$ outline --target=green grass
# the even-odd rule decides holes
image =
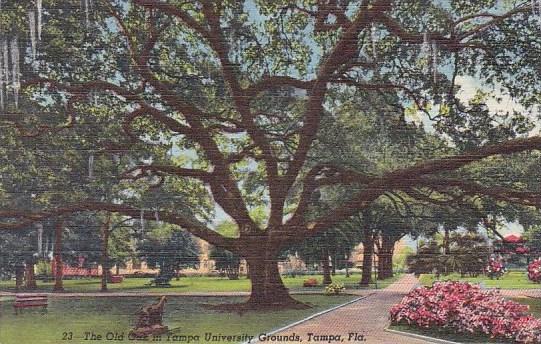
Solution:
[[[541,288],[540,284],[532,282],[528,280],[526,272],[520,271],[509,271],[505,275],[499,279],[494,279],[492,280],[486,276],[482,275],[477,277],[462,277],[458,274],[454,273],[446,276],[441,275],[440,280],[451,280],[464,281],[472,283],[482,283],[484,287],[490,288],[513,289],[532,289]],[[426,286],[430,286],[436,279],[433,274],[424,274],[420,276],[420,283]]]
[[[50,297],[48,311],[43,314],[38,310],[26,310],[21,314],[15,316],[11,300],[0,300],[0,344],[29,343],[54,344],[63,342],[76,343],[84,343],[93,342],[84,340],[84,333],[90,331],[104,335],[108,332],[124,334],[124,341],[128,341],[127,336],[135,318],[135,313],[141,305],[154,302],[154,298],[141,297],[99,298],[84,297],[80,298],[60,298]],[[208,331],[214,334],[235,335],[249,334],[256,335],[275,329],[336,305],[352,300],[355,296],[298,295],[297,300],[311,304],[313,308],[302,310],[290,310],[257,312],[253,311],[242,314],[219,312],[204,307],[205,305],[241,302],[244,298],[238,297],[169,297],[165,309],[164,324],[168,326],[174,334],[185,335],[198,335],[202,338]],[[73,341],[62,341],[64,333],[73,333]],[[201,338],[200,343],[208,342]],[[167,341],[165,336],[162,341]]]
[[[529,306],[529,312],[534,316],[538,318],[541,318],[541,299],[537,298],[523,297],[519,297],[521,298],[513,298],[512,300]]]
[[[247,278],[242,277],[238,280],[230,280],[226,278],[214,277],[181,277],[178,281],[174,279],[171,282],[172,287],[153,287],[145,286],[152,278],[126,278],[122,283],[108,284],[110,291],[135,292],[151,292],[155,293],[172,292],[225,292],[250,291],[250,282]],[[99,278],[90,278],[86,279],[64,280],[64,287],[66,292],[95,292],[99,291],[101,286]],[[283,277],[284,284],[293,291],[322,291],[324,287],[306,288],[302,287],[303,281],[309,278],[316,278],[321,284],[322,280],[322,275],[311,276]],[[356,287],[360,279],[360,275],[357,274],[347,278],[343,275],[339,275],[333,276],[333,281],[337,282],[344,283],[347,289],[352,289]],[[47,282],[37,281],[38,291],[51,291],[55,282]],[[15,281],[0,281],[0,290],[5,291],[13,291],[15,287]],[[399,278],[398,274],[392,278],[382,281],[378,281],[377,288],[384,288]],[[376,287],[373,283],[370,287]]]

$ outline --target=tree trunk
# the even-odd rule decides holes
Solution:
[[[362,275],[360,283],[361,286],[368,286],[371,281],[372,277],[372,262],[374,251],[374,240],[371,231],[366,231],[365,239],[363,241],[363,260]]]
[[[24,280],[24,276],[25,268],[24,264],[22,264],[18,263],[15,268],[16,278],[16,290],[17,292],[21,290],[23,286]]]
[[[259,309],[270,308],[287,308],[303,306],[306,308],[306,306],[291,297],[280,276],[276,256],[271,256],[267,253],[267,257],[254,255],[246,258],[248,266],[248,275],[251,281],[251,294],[247,304],[251,308]]]
[[[36,289],[37,288],[34,269],[35,264],[32,262],[28,262],[26,263],[25,276],[25,289],[30,290]]]
[[[444,257],[450,253],[450,249],[449,247],[450,243],[449,236],[449,231],[446,227],[444,230],[443,246],[443,259],[444,263],[446,261],[446,257]],[[447,264],[443,264],[443,273],[444,275],[448,275],[450,272]]]
[[[63,237],[63,233],[64,221],[61,219],[59,219],[56,224],[55,231],[55,244],[53,252],[54,259],[55,265],[54,263],[55,269],[54,273],[55,279],[55,284],[53,288],[53,292],[60,292],[64,291],[63,284],[63,268],[62,253]]]
[[[101,285],[101,292],[105,292],[108,291],[108,287],[107,283],[109,278],[110,273],[109,269],[108,246],[109,237],[110,231],[110,213],[106,220],[102,225],[102,245],[101,264],[102,268]]]
[[[345,277],[348,278],[350,277],[349,270],[349,255],[347,255],[345,259]]]
[[[394,247],[395,241],[390,236],[386,235],[381,235],[381,244],[378,251],[378,279],[381,280],[389,278],[393,276],[393,259]]]
[[[329,258],[327,250],[321,257],[321,266],[323,273],[323,283],[324,285],[328,285],[332,283],[331,272],[329,264]]]
[[[335,276],[336,274],[336,268],[338,264],[337,259],[337,257],[335,253],[332,257],[332,265],[331,270],[332,268],[331,272],[332,276]]]
[[[450,253],[450,249],[449,247],[450,243],[449,236],[449,229],[445,228],[444,230],[443,247],[443,253],[444,255],[448,255]]]

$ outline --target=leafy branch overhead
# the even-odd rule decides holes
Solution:
[[[285,246],[323,232],[361,211],[388,192],[400,192],[417,201],[439,203],[444,195],[480,196],[537,207],[541,204],[537,189],[461,178],[469,169],[495,157],[516,155],[541,148],[541,138],[533,133],[534,107],[538,103],[541,35],[537,16],[527,4],[496,6],[490,1],[439,4],[423,1],[237,1],[96,1],[91,11],[76,6],[77,1],[44,1],[39,13],[41,41],[36,43],[35,21],[29,27],[24,15],[30,9],[14,1],[6,1],[3,27],[13,27],[6,36],[30,37],[31,55],[21,60],[20,81],[21,99],[15,104],[7,103],[1,131],[13,141],[6,149],[32,146],[32,142],[47,142],[70,155],[68,160],[34,151],[23,164],[55,164],[80,171],[74,183],[82,191],[63,198],[49,197],[60,182],[74,177],[71,172],[53,182],[55,172],[44,167],[30,178],[43,180],[31,209],[1,210],[2,228],[17,229],[48,218],[76,212],[109,211],[137,218],[155,217],[180,226],[211,243],[247,257],[255,256],[254,247],[264,246],[273,255]],[[353,121],[362,117],[366,130],[359,134],[374,140],[373,146],[353,154],[366,163],[348,164],[316,150],[334,128],[336,146],[346,145],[337,124],[346,117]],[[461,97],[460,79],[470,77],[511,97],[524,110],[496,115],[481,95],[468,104]],[[316,217],[307,216],[316,198],[331,188],[352,187],[346,200]],[[215,203],[237,224],[239,235],[233,238],[222,236],[208,225]],[[398,148],[417,147],[404,153],[403,161],[386,164],[368,153]],[[2,169],[4,189],[17,190],[17,180],[10,185],[12,157]],[[115,195],[97,197],[93,191],[104,181],[115,186]],[[251,214],[258,207],[266,208],[265,221],[256,221]],[[167,199],[154,202],[157,190],[166,190]]]

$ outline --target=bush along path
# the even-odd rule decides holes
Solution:
[[[398,303],[406,294],[419,285],[418,281],[413,275],[409,274],[403,276],[397,281],[384,289],[376,291],[365,298],[297,325],[271,335],[265,342],[275,343],[284,342],[287,336],[294,340],[295,335],[304,342],[310,341],[331,342],[359,343],[380,344],[398,343],[406,344],[429,343],[422,340],[403,336],[385,331],[389,321],[389,312],[392,306]]]

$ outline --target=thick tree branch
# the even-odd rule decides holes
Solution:
[[[140,218],[141,210],[131,206],[97,202],[91,200],[65,206],[33,213],[25,211],[0,211],[0,218],[12,220],[0,223],[0,230],[12,230],[25,228],[36,222],[55,217],[78,212],[99,211],[104,211],[121,214],[135,218]],[[195,219],[188,218],[174,213],[163,211],[159,211],[158,213],[161,220],[182,227],[194,235],[212,244],[232,250],[237,251],[237,239],[227,238],[210,229]],[[147,212],[143,214],[145,219],[150,220],[154,220],[155,216],[154,212]]]
[[[151,19],[147,23],[151,29],[150,37],[144,46],[143,51],[139,57],[133,48],[131,51],[132,57],[137,63],[137,70],[141,77],[159,93],[166,104],[183,115],[192,130],[187,136],[198,143],[214,166],[214,173],[221,185],[214,184],[213,191],[217,190],[215,200],[239,223],[243,224],[244,228],[256,227],[249,215],[237,185],[233,180],[225,158],[211,135],[211,130],[202,124],[201,119],[212,117],[176,94],[170,85],[156,77],[148,65],[148,59],[151,50],[157,42],[159,33]],[[209,38],[209,32],[195,21],[187,14],[176,7],[153,1],[136,1],[136,3],[150,9],[158,9],[179,18],[189,26],[204,37]],[[120,16],[115,16],[123,34],[129,42],[133,41]],[[159,112],[154,111],[152,116],[158,116]],[[162,117],[163,121],[169,117]],[[224,188],[228,192],[223,192]]]
[[[147,177],[155,173],[162,173],[182,177],[187,177],[197,179],[202,181],[208,183],[213,177],[212,173],[202,170],[178,167],[174,166],[166,165],[141,165],[132,168],[126,171],[122,174],[121,178],[126,179],[131,179],[135,180]]]
[[[451,188],[457,188],[461,192],[470,196],[475,195],[487,196],[496,200],[520,204],[528,206],[541,207],[541,194],[539,193],[528,191],[524,191],[498,186],[484,186],[476,182],[470,181],[447,178],[422,178],[418,183],[419,185],[426,186],[439,191],[443,190],[447,190]]]
[[[329,55],[320,68],[312,88],[309,92],[309,98],[303,121],[304,124],[300,132],[300,137],[298,146],[284,179],[285,190],[289,190],[295,181],[300,171],[306,160],[307,154],[318,131],[323,109],[323,102],[327,89],[327,84],[330,80],[334,72],[343,64],[347,62],[358,55],[358,41],[357,37],[360,31],[364,29],[379,15],[390,8],[391,1],[386,0],[380,0],[368,7],[368,1],[363,1],[356,18],[349,24],[340,37],[337,43]]]
[[[490,145],[459,155],[427,161],[409,168],[403,169],[386,174],[383,178],[386,182],[394,184],[408,185],[410,181],[414,183],[420,177],[428,174],[432,175],[438,173],[455,170],[474,162],[480,161],[490,156],[499,155],[507,155],[532,150],[537,150],[541,149],[541,136],[526,138],[520,138],[503,142],[498,144]]]
[[[365,186],[360,193],[336,209],[312,222],[301,225],[294,223],[287,223],[294,236],[298,240],[314,235],[344,220],[365,208],[387,191],[396,190],[408,190],[416,186],[428,186],[428,183],[433,188],[440,184],[440,190],[453,186],[462,188],[471,194],[482,194],[502,200],[533,206],[541,206],[540,196],[535,194],[495,187],[484,187],[477,184],[469,184],[468,182],[436,177],[433,182],[428,176],[433,176],[443,172],[454,171],[467,165],[495,155],[507,155],[532,150],[541,150],[541,136],[528,138],[522,138],[511,140],[498,144],[485,146],[461,155],[432,160],[406,168],[387,173]]]
[[[291,87],[305,90],[309,90],[313,85],[313,81],[307,81],[301,80],[288,76],[271,76],[265,78],[247,88],[245,91],[246,96],[252,98],[256,96],[263,91],[275,88],[286,87]]]

